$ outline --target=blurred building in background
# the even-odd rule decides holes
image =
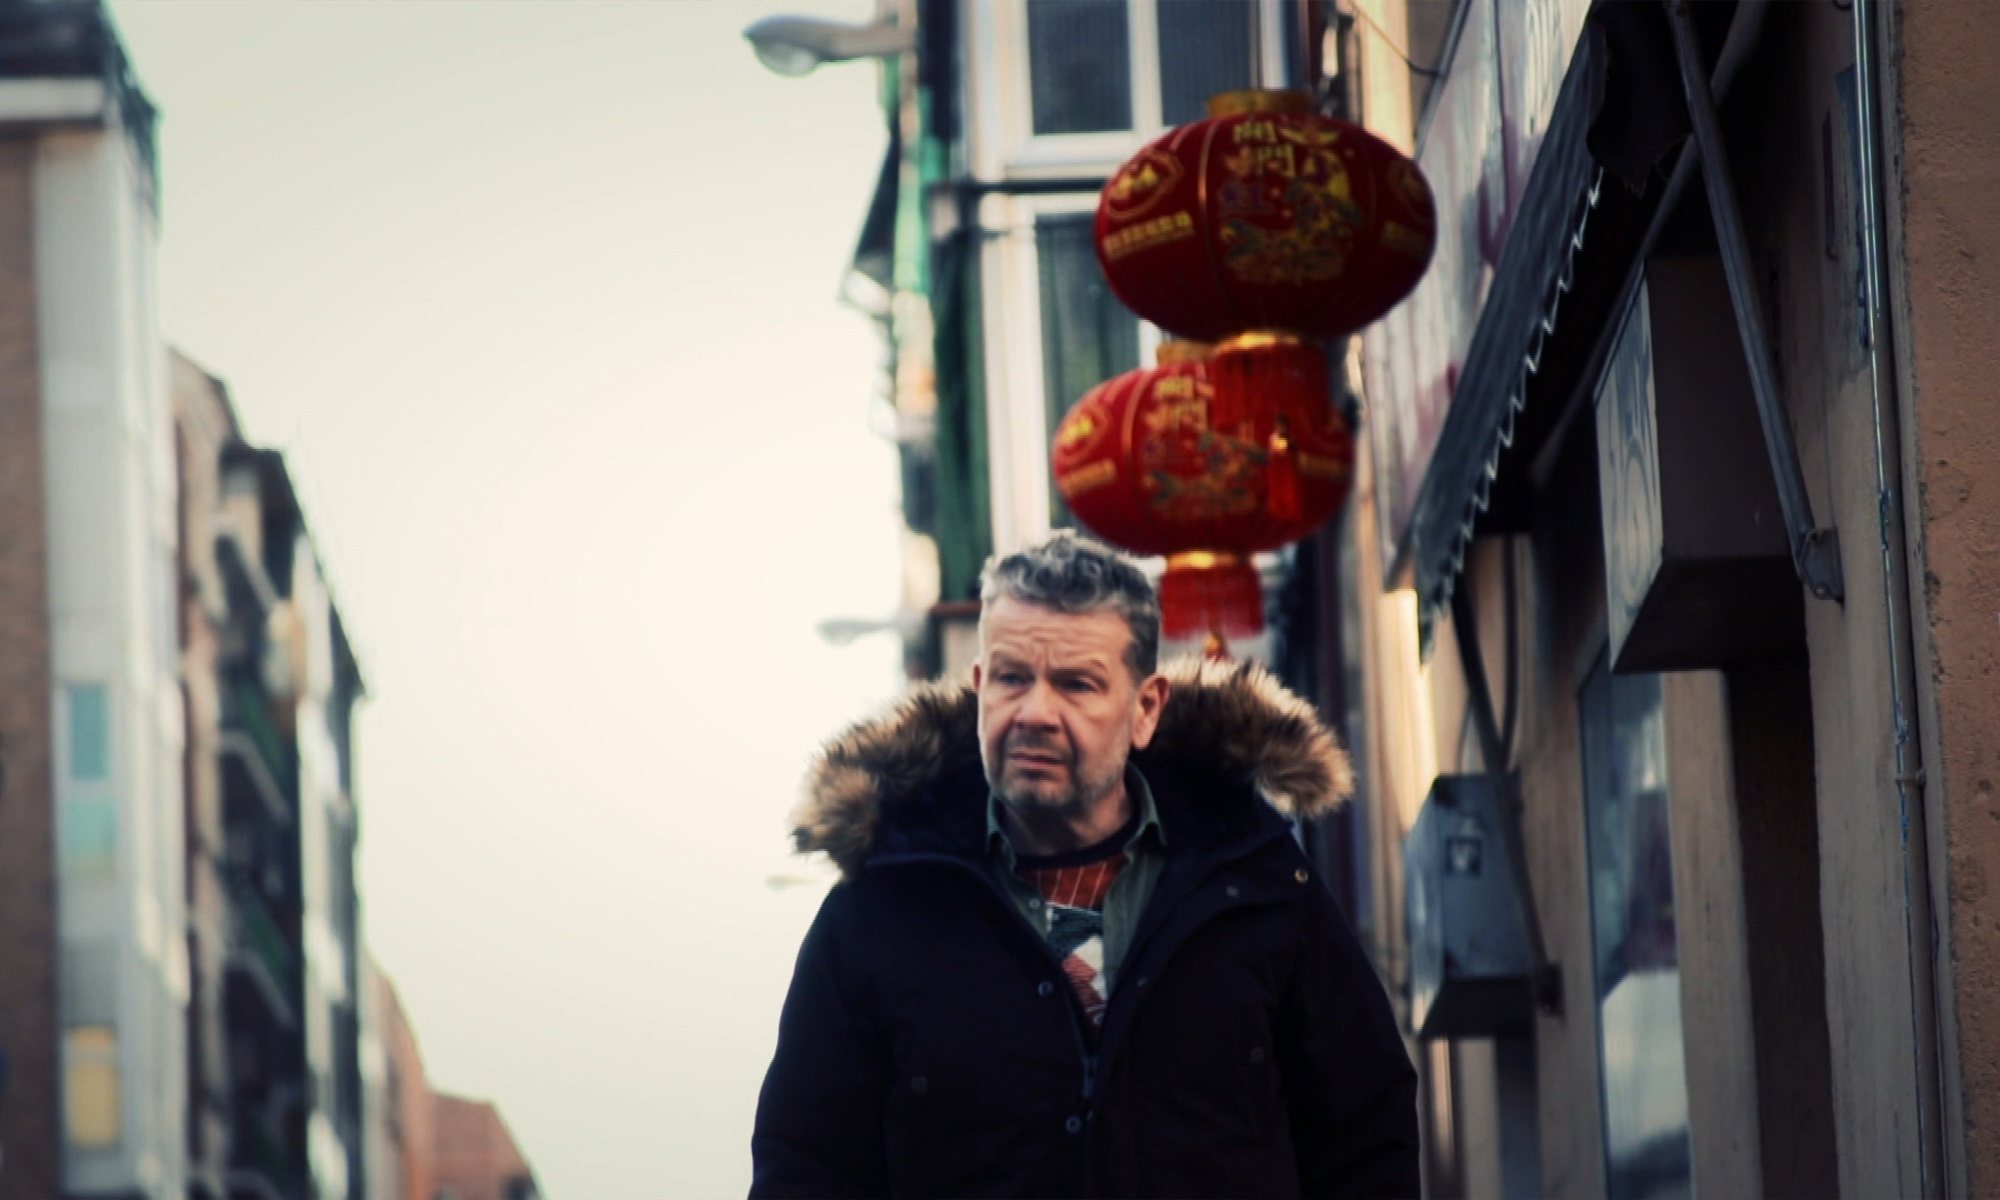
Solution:
[[[183,814],[183,730],[179,659],[173,424],[152,279],[157,221],[154,114],[99,14],[89,7],[53,5],[0,11],[0,345],[0,764],[0,963],[0,1194],[28,1197],[107,1194],[181,1195],[189,1185],[186,1153],[188,959]]]
[[[362,1023],[374,1038],[363,1067],[368,1080],[368,1131],[365,1158],[369,1174],[365,1195],[416,1200],[431,1200],[435,1192],[433,1183],[434,1109],[430,1087],[415,1035],[393,984],[370,959],[366,988],[369,1010]]]
[[[496,1107],[492,1103],[439,1093],[433,1099],[434,1152],[431,1165],[436,1200],[538,1200],[540,1192],[532,1172]]]
[[[1545,0],[883,0],[879,21],[910,33],[883,63],[892,141],[847,294],[881,321],[892,363],[882,424],[903,449],[908,653],[913,675],[957,674],[972,658],[978,565],[1067,521],[1047,479],[1050,431],[1087,387],[1140,363],[1158,337],[1108,293],[1092,255],[1089,214],[1109,170],[1214,92],[1251,83],[1312,87],[1323,112],[1358,120],[1417,159],[1437,195],[1440,237],[1428,277],[1395,313],[1349,342],[1331,402],[1359,404],[1363,441],[1356,490],[1344,517],[1268,565],[1271,638],[1246,649],[1316,699],[1353,748],[1363,791],[1308,840],[1400,1005],[1422,1077],[1426,1189],[1431,1196],[1980,1195],[2000,1187],[2000,1018],[1981,997],[2000,964],[2000,918],[1986,865],[2000,852],[1992,729],[2000,726],[2000,416],[1985,402],[2000,234],[1984,214],[2000,112],[2000,32],[1974,5]]]
[[[155,118],[102,7],[92,0],[0,4],[0,965],[0,1197],[431,1198],[430,1094],[393,992],[379,1008],[366,958],[356,882],[355,712],[363,678],[283,456],[247,441],[222,381],[163,344],[153,275],[159,219]],[[371,1146],[397,1165],[371,1174]]]
[[[221,1187],[215,1194],[292,1195],[311,1185],[322,1196],[360,1195],[361,1130],[358,901],[352,879],[356,834],[350,729],[362,681],[281,455],[245,443],[222,383],[177,353],[171,371],[179,470],[180,628],[184,642],[189,935],[190,1153],[198,1167],[197,1185]]]

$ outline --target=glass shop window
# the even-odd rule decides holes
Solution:
[[[1093,213],[1038,216],[1035,223],[1044,388],[1048,429],[1052,435],[1064,415],[1090,388],[1120,373],[1137,368],[1140,358],[1140,322],[1111,292],[1097,263],[1093,240]],[[1073,525],[1073,520],[1051,484],[1052,525]]]
[[[1656,675],[1613,676],[1601,655],[1580,693],[1586,831],[1600,1048],[1599,1073],[1607,1195],[1613,1199],[1686,1197],[1692,1194],[1688,1108],[1668,814],[1669,802],[1662,684]]]

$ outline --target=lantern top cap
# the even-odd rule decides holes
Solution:
[[[1205,343],[1188,340],[1171,340],[1160,343],[1155,352],[1157,366],[1163,367],[1180,365],[1207,360],[1212,352],[1212,347]]]
[[[1213,353],[1225,353],[1281,347],[1299,346],[1305,344],[1306,339],[1297,334],[1280,330],[1253,330],[1231,336],[1213,346]]]
[[[1222,569],[1240,569],[1247,564],[1246,555],[1236,552],[1201,550],[1191,550],[1172,553],[1166,555],[1167,565],[1170,569],[1204,571]]]
[[[1210,118],[1217,118],[1264,113],[1295,115],[1310,114],[1313,110],[1313,100],[1310,93],[1300,90],[1262,89],[1247,89],[1220,93],[1207,100],[1207,108]]]

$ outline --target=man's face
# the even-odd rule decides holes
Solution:
[[[1123,619],[1112,611],[1070,615],[1004,597],[986,606],[981,622],[982,653],[972,672],[978,699],[981,752],[989,785],[1008,806],[1082,818],[1119,786],[1129,751],[1149,744],[1167,696],[1167,683],[1160,674],[1136,681],[1124,657],[1132,636]]]

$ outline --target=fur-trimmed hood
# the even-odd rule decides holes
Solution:
[[[1154,781],[1185,769],[1249,784],[1277,812],[1310,820],[1333,810],[1354,790],[1350,759],[1309,703],[1285,689],[1269,672],[1254,664],[1185,659],[1164,667],[1172,689],[1151,745],[1132,759]],[[921,686],[880,716],[853,725],[821,747],[807,774],[804,800],[794,815],[793,839],[801,852],[824,851],[848,876],[856,875],[876,844],[883,822],[901,817],[943,777],[978,768],[977,700],[968,680]]]

